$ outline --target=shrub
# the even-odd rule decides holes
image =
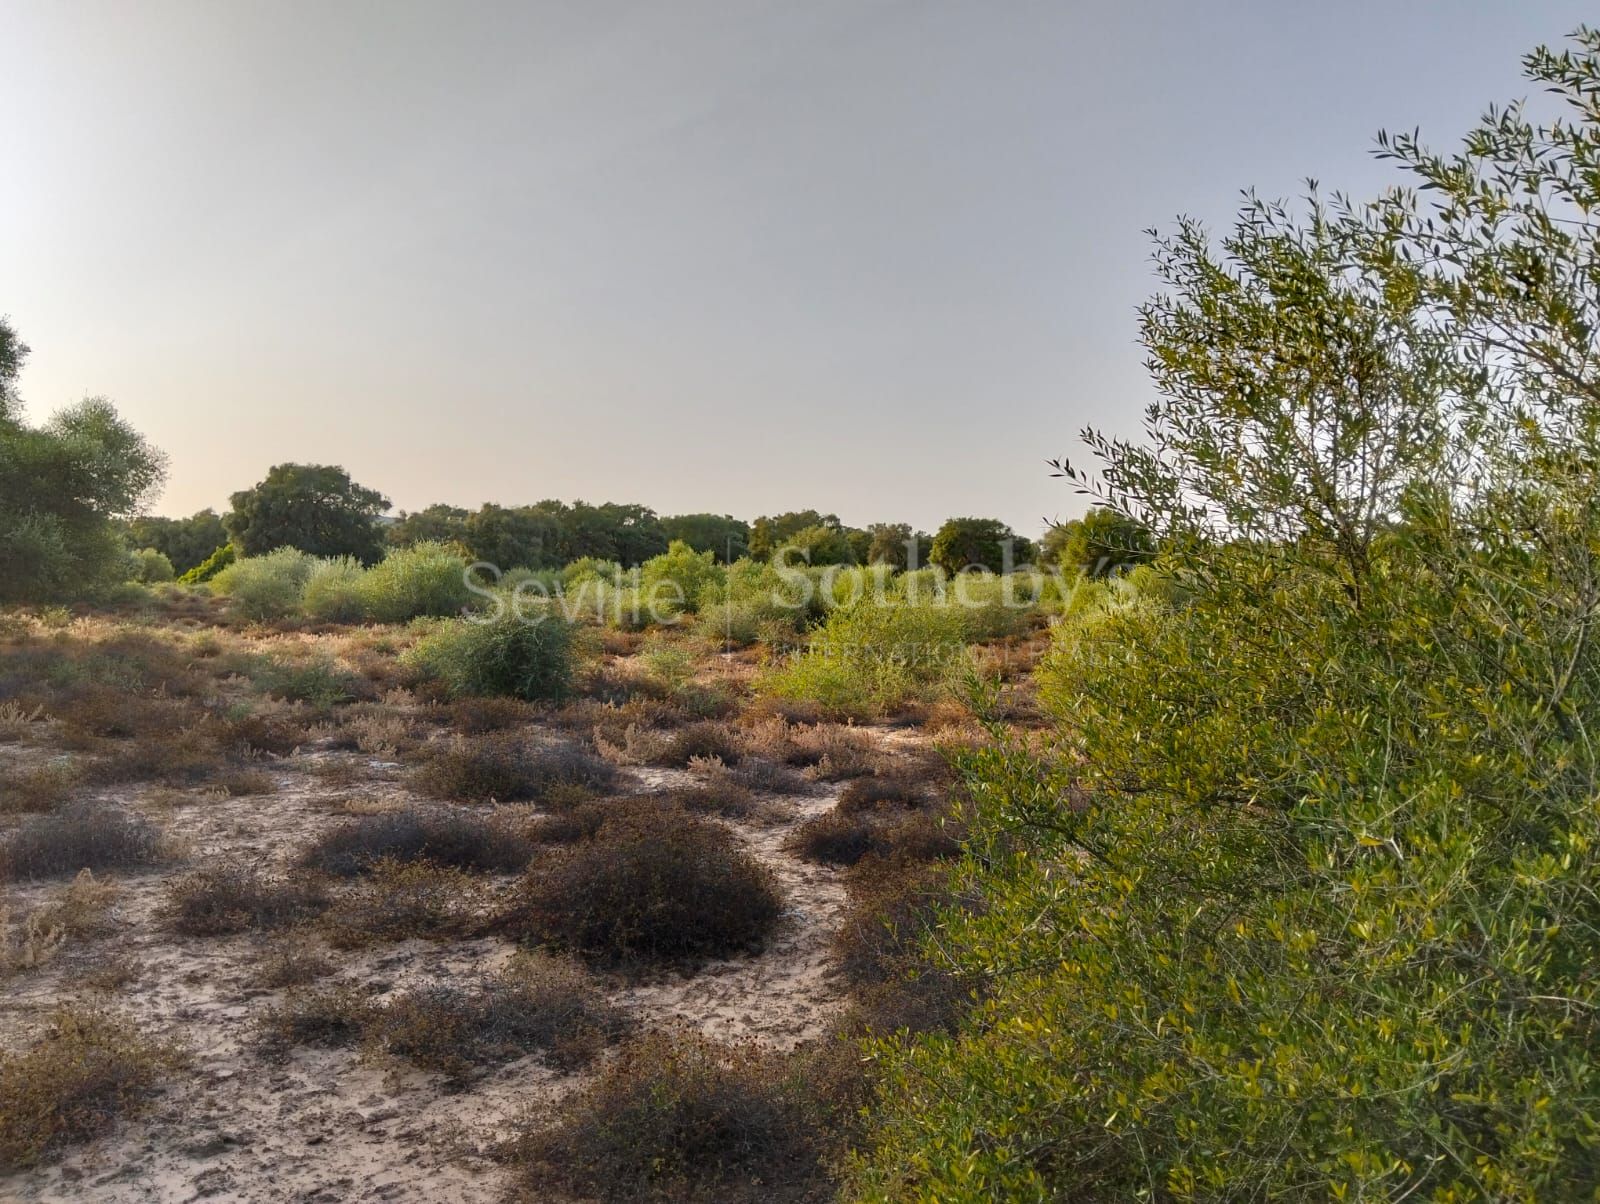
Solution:
[[[320,951],[305,946],[291,937],[290,942],[272,949],[262,955],[250,979],[250,985],[256,989],[271,990],[302,986],[332,974],[335,970],[332,962]]]
[[[57,1146],[89,1140],[109,1130],[121,1116],[137,1111],[167,1073],[181,1066],[182,1057],[177,1050],[149,1039],[132,1023],[100,1010],[60,1007],[42,1036],[25,1050],[0,1055],[0,1173],[31,1167]]]
[[[330,943],[340,948],[357,948],[376,942],[415,939],[447,939],[461,936],[471,925],[476,917],[477,893],[470,875],[424,862],[403,863],[379,862],[342,895],[322,919]]]
[[[901,810],[844,812],[836,808],[801,825],[791,837],[790,848],[808,860],[837,865],[854,865],[867,856],[892,857],[915,861],[954,857],[960,854],[960,844],[932,815]]]
[[[501,925],[521,938],[612,960],[716,957],[755,949],[775,926],[783,905],[772,873],[740,849],[737,839],[722,826],[670,809],[631,806],[608,814],[591,840],[548,852],[519,884],[510,907],[501,918]]]
[[[391,550],[384,559],[367,571],[362,583],[362,594],[367,616],[379,622],[400,622],[423,616],[456,616],[472,600],[466,581],[466,561],[451,545],[426,540],[406,548]]]
[[[167,914],[175,930],[186,935],[201,936],[227,935],[257,929],[275,928],[313,918],[327,909],[329,901],[325,891],[314,881],[269,876],[257,867],[240,863],[228,863],[200,870],[179,880],[168,889]]]
[[[503,695],[531,701],[561,701],[571,690],[575,659],[573,625],[549,608],[522,618],[510,612],[492,621],[450,620],[440,624],[407,654],[408,662],[441,681],[453,695]]]
[[[837,810],[843,814],[875,811],[888,806],[914,810],[927,805],[927,793],[922,780],[908,775],[890,773],[858,777],[848,782],[841,791],[837,803]]]
[[[476,872],[513,872],[525,866],[532,851],[526,841],[504,826],[470,813],[438,807],[391,811],[359,817],[323,835],[302,853],[299,865],[346,878],[370,872],[379,864],[424,862],[432,865]]]
[[[298,611],[303,589],[316,562],[314,558],[293,548],[284,547],[264,555],[237,560],[218,573],[212,581],[213,589],[230,598],[241,613],[252,620],[263,621],[289,617]]]
[[[365,569],[355,557],[344,556],[321,559],[314,562],[306,576],[300,600],[300,608],[307,616],[324,622],[347,623],[357,622],[366,617],[367,609],[364,588]]]
[[[461,802],[516,801],[538,800],[560,789],[601,790],[613,784],[617,773],[614,767],[577,746],[564,743],[539,743],[524,737],[501,735],[472,740],[458,740],[435,754],[416,773],[417,788],[435,797]]]
[[[959,608],[876,601],[865,601],[833,612],[803,653],[791,658],[761,679],[760,688],[776,697],[815,702],[825,713],[838,718],[872,718],[908,704],[937,697],[965,667],[966,625]]]
[[[29,817],[0,847],[0,868],[10,879],[35,879],[71,876],[82,870],[126,869],[157,864],[163,859],[161,831],[143,818],[123,808],[100,803],[87,802],[69,804],[52,813]]]
[[[152,548],[143,548],[130,553],[129,579],[144,584],[156,584],[173,581],[175,576],[172,562],[161,552]]]
[[[451,725],[461,733],[475,735],[527,726],[535,720],[537,709],[518,699],[498,697],[479,698],[467,697],[457,701],[451,708]]]
[[[561,1070],[583,1068],[626,1031],[626,1020],[580,967],[545,956],[523,956],[496,977],[471,986],[434,985],[408,991],[371,1018],[372,1040],[388,1053],[460,1081],[469,1078],[479,1067],[512,1061],[536,1053]]]
[[[681,613],[695,611],[705,590],[721,580],[722,572],[711,552],[696,553],[686,542],[673,541],[666,552],[644,562],[641,567],[639,590],[650,618],[656,621],[667,620]]]
[[[280,1053],[290,1048],[303,1045],[331,1048],[347,1047],[359,1043],[375,1011],[375,1005],[367,992],[355,984],[345,983],[312,990],[290,989],[282,1004],[262,1013],[255,1025],[257,1040],[270,1051]]]
[[[232,565],[238,557],[236,551],[231,543],[224,543],[199,564],[183,573],[178,579],[179,583],[185,585],[196,585],[211,582],[225,569]]]
[[[257,686],[271,697],[290,702],[305,702],[318,709],[325,710],[351,700],[367,690],[356,677],[325,656],[304,660],[286,660],[269,656],[259,660],[252,668],[252,676]]]
[[[512,1148],[527,1199],[545,1199],[552,1184],[578,1196],[608,1201],[697,1200],[724,1204],[817,1201],[829,1198],[814,1124],[792,1073],[780,1058],[745,1047],[720,1046],[695,1036],[650,1034],[626,1046],[592,1085],[567,1104],[557,1124],[519,1140]]]
[[[0,815],[50,811],[69,798],[81,775],[77,768],[64,762],[55,761],[41,765],[0,771]]]

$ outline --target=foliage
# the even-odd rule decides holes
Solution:
[[[227,534],[218,515],[208,507],[187,518],[177,519],[152,516],[137,516],[126,523],[127,538],[131,546],[138,548],[154,548],[170,559],[176,573],[184,574],[202,563],[227,541]]]
[[[349,623],[358,621],[366,615],[367,608],[363,585],[366,571],[358,560],[348,555],[317,560],[308,567],[296,608],[311,618],[327,622]]]
[[[129,553],[128,579],[143,584],[158,584],[173,581],[175,575],[172,563],[165,555],[153,548],[145,547]]]
[[[237,558],[237,552],[231,543],[224,543],[213,551],[205,560],[182,574],[178,582],[187,585],[200,584],[212,581],[220,572],[234,563]]]
[[[382,538],[375,519],[390,505],[383,494],[355,483],[344,469],[336,466],[286,463],[273,466],[261,483],[230,496],[231,510],[221,519],[230,539],[243,557],[260,557],[281,548],[294,548],[315,557],[351,556],[369,565],[382,555]]]
[[[1030,562],[1030,548],[1027,541],[1017,536],[1009,526],[998,520],[977,518],[952,518],[944,523],[934,537],[928,553],[928,562],[950,576],[972,568],[980,568],[995,573],[1008,573],[1015,567]]]
[[[1082,518],[1052,526],[1041,543],[1041,561],[1065,572],[1079,573],[1092,578],[1107,576],[1150,562],[1155,556],[1155,544],[1148,530],[1140,524],[1106,507],[1091,507]]]
[[[662,532],[669,541],[680,541],[686,543],[696,552],[712,552],[719,564],[728,564],[748,555],[750,533],[750,525],[731,516],[703,513],[664,517],[661,521]]]
[[[924,532],[914,530],[908,523],[892,524],[876,524],[869,528],[870,540],[865,561],[870,564],[888,564],[899,570],[914,569],[928,565],[933,538]]]
[[[241,613],[254,620],[265,621],[289,617],[299,610],[304,589],[318,562],[315,558],[292,547],[282,547],[266,554],[236,560],[220,571],[212,580],[212,588],[220,594],[230,597]]]
[[[962,610],[952,606],[923,605],[868,599],[833,612],[803,650],[765,675],[760,684],[764,691],[778,698],[812,701],[831,717],[860,719],[881,716],[907,704],[936,696],[966,669],[966,629]]]
[[[670,545],[666,552],[645,562],[640,570],[640,589],[646,607],[654,618],[669,618],[681,612],[696,610],[703,592],[720,582],[722,573],[712,552],[696,552],[686,543],[678,542]]]
[[[30,427],[22,421],[14,377],[28,351],[8,324],[0,320],[0,602],[35,601],[81,596],[126,580],[126,553],[112,521],[134,513],[165,479],[165,458],[117,415],[110,402],[93,397],[59,412],[44,427]]]
[[[423,616],[443,617],[459,614],[470,600],[465,574],[467,566],[459,551],[452,545],[433,541],[420,541],[403,548],[392,549],[382,560],[367,571],[361,585],[366,617],[379,622],[401,622]]]
[[[425,673],[442,681],[452,694],[514,697],[530,701],[559,701],[570,692],[576,655],[573,624],[551,609],[518,615],[511,608],[498,617],[448,620],[440,622],[408,652],[407,660]]]
[[[1160,389],[1143,446],[1092,436],[1103,462],[1098,495],[1168,536],[1158,570],[1176,589],[1098,588],[1072,600],[1042,685],[1060,746],[1047,750],[1004,739],[959,758],[978,806],[965,875],[984,906],[941,916],[938,956],[990,990],[956,1032],[879,1043],[878,1111],[852,1187],[858,1199],[1493,1200],[1580,1199],[1595,1194],[1600,1075],[1592,1056],[1599,1014],[1596,753],[1586,727],[1600,700],[1592,627],[1600,585],[1600,391],[1592,366],[1596,113],[1600,33],[1580,32],[1575,52],[1530,55],[1529,75],[1564,95],[1570,110],[1560,125],[1531,127],[1517,110],[1493,111],[1457,159],[1426,155],[1408,137],[1387,143],[1422,187],[1366,208],[1312,205],[1303,221],[1252,199],[1218,254],[1193,224],[1157,246],[1157,267],[1172,290],[1144,309],[1144,337]]]

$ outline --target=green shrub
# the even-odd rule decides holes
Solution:
[[[324,622],[347,623],[358,622],[367,616],[364,580],[367,571],[355,557],[344,556],[316,560],[305,578],[300,601],[300,609],[307,616]]]
[[[237,560],[222,570],[213,578],[212,585],[217,592],[230,598],[243,615],[257,621],[280,619],[296,614],[299,610],[302,592],[316,562],[314,558],[293,548],[281,548],[265,555]]]
[[[154,548],[142,548],[130,553],[130,562],[129,579],[144,584],[157,584],[173,581],[175,575],[172,563],[164,554]]]
[[[559,701],[570,693],[575,666],[574,625],[550,608],[544,607],[520,617],[510,609],[498,619],[462,619],[442,621],[407,654],[408,662],[443,682],[453,695],[509,696],[530,701]]]
[[[696,553],[686,542],[674,541],[667,552],[644,562],[640,570],[639,588],[643,604],[654,621],[666,621],[681,613],[695,611],[704,592],[722,579],[722,572],[712,552]]]
[[[191,585],[207,583],[213,580],[220,572],[234,563],[237,557],[236,551],[231,543],[223,543],[213,553],[198,565],[182,574],[178,579],[180,584]]]
[[[963,612],[956,607],[865,601],[832,613],[823,628],[813,636],[803,652],[787,660],[763,677],[759,687],[776,698],[815,702],[825,713],[838,718],[871,718],[911,703],[939,696],[966,668],[967,627]]]
[[[425,540],[406,548],[391,550],[384,559],[367,571],[362,584],[362,593],[367,617],[380,622],[401,622],[423,616],[441,617],[459,615],[472,599],[466,581],[467,563],[452,545]]]

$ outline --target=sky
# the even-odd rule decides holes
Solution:
[[[34,350],[19,385],[34,420],[87,395],[105,395],[172,460],[158,514],[218,507],[281,461],[337,463],[402,507],[567,500],[643,502],[659,511],[754,515],[813,507],[855,524],[902,520],[930,530],[951,515],[998,516],[1029,536],[1089,504],[1048,473],[1047,458],[1082,455],[1082,427],[1133,435],[1152,395],[1137,342],[1136,307],[1154,290],[1146,231],[1187,213],[1220,228],[1249,186],[1270,197],[1300,195],[1307,176],[1364,198],[1397,179],[1370,155],[1377,130],[1421,128],[1425,140],[1451,148],[1487,104],[1528,95],[1519,56],[1594,16],[1580,3],[1053,0],[694,0],[465,3],[111,0],[5,0],[0,55],[0,308]]]

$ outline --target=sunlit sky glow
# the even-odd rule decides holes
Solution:
[[[281,460],[340,463],[402,507],[566,499],[641,501],[663,513],[834,510],[848,522],[908,521],[930,529],[951,514],[996,515],[1030,534],[1085,505],[1044,468],[1088,423],[1131,434],[1149,396],[1133,312],[1152,287],[1143,229],[1184,213],[1223,222],[1247,185],[1273,196],[1297,193],[1305,176],[1366,196],[1394,178],[1369,152],[1377,129],[1421,127],[1426,139],[1449,146],[1487,103],[1527,95],[1518,57],[1592,16],[1577,2],[1170,3],[816,0],[458,4],[10,0],[0,36],[0,99],[6,119],[0,187],[0,306],[34,350],[21,386],[34,418],[86,394],[107,394],[173,461],[161,513],[218,506]]]

